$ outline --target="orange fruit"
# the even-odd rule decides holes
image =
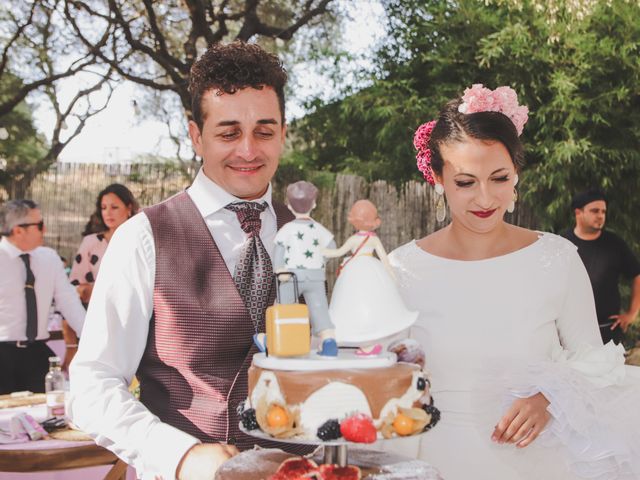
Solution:
[[[401,413],[398,413],[396,416],[392,425],[397,434],[401,436],[411,435],[413,432],[414,424],[414,420],[408,416]]]
[[[267,422],[269,426],[274,428],[278,427],[282,427],[287,425],[289,420],[288,415],[285,409],[280,406],[274,405],[269,410],[267,414]]]

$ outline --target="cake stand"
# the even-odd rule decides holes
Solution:
[[[355,447],[359,446],[370,445],[367,444],[351,442],[344,440],[339,440],[323,442],[322,440],[302,439],[288,438],[290,439],[280,439],[272,437],[257,429],[249,431],[245,429],[240,421],[239,427],[242,432],[252,437],[270,441],[277,443],[307,445],[311,446],[315,445],[323,447],[323,464],[334,464],[343,467],[348,465],[348,450],[349,446]],[[394,437],[388,439],[380,438],[376,442],[382,441],[386,442],[409,437]],[[427,433],[423,432],[411,436],[413,437]]]

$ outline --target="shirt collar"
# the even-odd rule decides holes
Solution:
[[[203,218],[205,218],[215,213],[224,209],[230,203],[245,201],[230,194],[204,174],[203,170],[201,167],[192,184],[187,191],[193,202]],[[272,204],[272,187],[270,183],[264,195],[258,199],[253,200],[258,203],[266,201],[268,205],[268,209],[275,218],[275,211]]]
[[[4,235],[0,241],[0,249],[5,251],[9,256],[11,259],[19,257],[22,253],[30,253],[28,252],[24,252],[17,247]]]

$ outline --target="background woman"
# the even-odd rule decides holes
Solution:
[[[623,349],[610,344],[603,346],[598,331],[593,298],[586,271],[573,245],[559,236],[531,231],[504,222],[504,213],[513,209],[516,199],[515,188],[524,154],[519,137],[527,117],[527,108],[518,105],[516,93],[506,86],[491,91],[476,84],[461,97],[447,104],[437,120],[420,126],[414,140],[420,170],[439,195],[438,217],[443,218],[446,196],[452,223],[431,235],[398,248],[389,256],[408,307],[421,312],[410,334],[422,343],[432,378],[432,394],[442,414],[441,422],[429,433],[412,442],[420,457],[440,469],[445,478],[504,479],[640,478],[640,422],[637,415],[630,415],[640,399],[640,382],[632,382],[624,366]]]
[[[75,285],[83,303],[88,304],[96,277],[98,273],[101,261],[109,241],[117,228],[129,218],[138,212],[139,206],[130,190],[122,184],[115,183],[108,186],[98,194],[96,202],[96,209],[93,213],[83,232],[84,237],[74,259],[70,277],[71,283]]]
[[[108,186],[98,194],[96,202],[96,210],[92,213],[83,233],[84,237],[73,261],[70,276],[71,283],[75,285],[81,300],[85,307],[88,305],[96,278],[100,267],[101,260],[106,250],[109,241],[117,228],[129,218],[138,212],[139,206],[131,191],[122,184],[115,183]],[[66,371],[77,349],[78,338],[65,321],[62,322],[63,334],[67,347],[63,367]]]

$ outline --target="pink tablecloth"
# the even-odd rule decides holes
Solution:
[[[99,466],[93,467],[69,470],[27,473],[0,472],[0,480],[103,480],[111,467],[109,466]],[[136,480],[135,472],[132,468],[128,468],[127,473],[126,480]]]
[[[0,480],[102,480],[110,469],[109,465],[69,470],[41,472],[28,473],[0,472]],[[7,450],[32,450],[62,448],[69,448],[93,444],[91,441],[41,440],[31,442],[0,445],[0,455]],[[7,430],[9,426],[10,419],[17,413],[26,412],[33,416],[36,420],[41,421],[46,418],[46,408],[44,404],[31,407],[21,407],[0,409],[0,428]],[[129,467],[127,471],[127,480],[135,480],[136,476],[134,468]]]

